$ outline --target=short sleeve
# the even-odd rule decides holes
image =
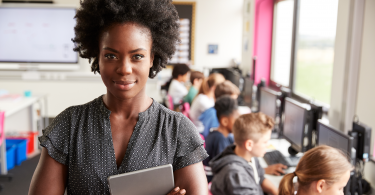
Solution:
[[[186,117],[181,114],[181,119],[179,125],[177,129],[178,133],[177,134],[177,146],[173,164],[174,171],[185,167],[202,161],[208,157],[207,153],[203,146],[204,142],[197,131],[193,123]]]
[[[49,154],[53,159],[62,164],[67,165],[68,159],[68,151],[70,133],[71,123],[71,113],[69,108],[58,115],[47,128],[43,130],[43,134],[39,137],[40,145],[46,148]]]

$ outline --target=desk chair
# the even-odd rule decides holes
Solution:
[[[2,146],[2,144],[5,144],[5,133],[4,128],[5,116],[5,112],[0,111],[0,146]],[[9,182],[12,178],[12,176],[5,174],[1,174],[0,177],[0,179],[7,179]],[[1,162],[6,162],[6,148],[5,150],[5,154],[1,154],[0,157]],[[2,191],[3,187],[0,183],[0,191]]]
[[[168,99],[167,103],[167,107],[171,110],[174,110],[174,106],[172,96],[171,97],[168,93],[167,96],[167,101]]]
[[[190,104],[187,102],[183,103],[182,106],[181,110],[182,114],[183,114],[190,119],[189,114],[190,108]]]

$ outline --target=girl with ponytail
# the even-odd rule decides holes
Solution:
[[[305,153],[298,164],[295,171],[284,176],[279,185],[279,195],[294,195],[296,190],[298,195],[313,195],[317,194],[322,195],[343,195],[343,189],[346,185],[350,176],[350,172],[353,168],[348,159],[342,152],[334,148],[323,145],[314,148]],[[298,180],[298,189],[294,189],[293,180],[296,176]]]
[[[201,114],[209,108],[213,107],[215,103],[215,97],[214,93],[217,85],[225,81],[225,80],[224,76],[218,73],[212,73],[209,77],[204,79],[199,90],[198,94],[194,99],[192,103],[189,115],[190,118],[197,128],[197,129],[200,133],[203,132],[204,128],[203,124],[198,119]]]

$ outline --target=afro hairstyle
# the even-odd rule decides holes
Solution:
[[[179,17],[176,9],[171,0],[85,0],[81,1],[81,6],[78,10],[75,17],[77,21],[75,28],[75,36],[72,40],[76,45],[73,51],[77,51],[82,58],[87,58],[91,64],[91,68],[92,72],[100,74],[99,67],[99,43],[101,34],[110,26],[116,24],[122,24],[128,22],[132,22],[148,28],[151,33],[152,43],[152,47],[151,51],[154,55],[153,65],[150,69],[149,78],[154,78],[158,72],[162,70],[175,52],[175,46],[179,41],[179,26],[178,21]]]

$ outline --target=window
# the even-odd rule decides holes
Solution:
[[[334,55],[334,46],[336,31],[338,4],[338,0],[300,0],[298,25],[297,34],[294,73],[294,89],[292,89],[295,94],[327,104],[330,102],[331,90],[332,74]]]
[[[293,24],[293,20],[294,0],[283,0],[279,1],[275,4],[274,11],[273,34],[273,45],[271,67],[271,81],[286,87],[290,86],[289,85],[290,75],[292,44]]]

